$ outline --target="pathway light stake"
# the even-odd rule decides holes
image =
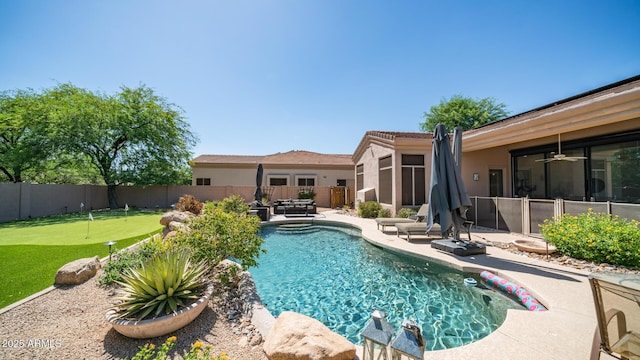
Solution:
[[[391,345],[392,356],[392,360],[401,360],[405,355],[408,359],[417,360],[423,360],[424,356],[425,342],[421,334],[421,331],[414,319],[407,320],[403,320],[402,327],[398,332],[396,338]]]
[[[109,261],[111,261],[112,255],[112,246],[116,244],[116,241],[111,240],[109,241],[104,243],[105,246],[109,246]]]
[[[362,333],[364,339],[363,354],[363,360],[371,360],[388,359],[388,346],[392,339],[394,332],[393,328],[385,319],[386,314],[376,309],[374,309],[370,319]],[[374,359],[374,352],[377,344],[379,350],[378,357]]]

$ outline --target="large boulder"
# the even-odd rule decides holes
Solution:
[[[189,229],[187,224],[186,224],[182,222],[175,221],[171,221],[167,226],[167,229],[168,227],[170,231],[185,231]]]
[[[85,282],[94,276],[95,276],[98,270],[101,266],[98,256],[91,258],[82,258],[66,264],[57,271],[55,278],[55,284],[60,285],[77,285]]]
[[[331,331],[319,321],[301,314],[293,312],[282,312],[278,318],[266,340],[263,347],[268,359],[273,360],[353,360],[356,355],[356,347],[345,338]]]
[[[168,226],[172,221],[174,221],[182,223],[188,223],[194,215],[193,214],[188,212],[175,211],[171,211],[164,214],[163,215],[160,220],[160,224],[164,226]]]

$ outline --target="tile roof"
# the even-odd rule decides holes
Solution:
[[[353,166],[352,154],[324,154],[300,150],[291,150],[293,151],[262,156],[246,155],[201,155],[192,160],[193,164],[256,164],[261,163],[264,165],[272,164],[287,165],[343,165]]]
[[[389,140],[394,140],[397,138],[423,138],[428,139],[432,138],[432,133],[418,132],[405,132],[383,131],[367,131],[365,135],[369,135],[369,136],[381,138]]]

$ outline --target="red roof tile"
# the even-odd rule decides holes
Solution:
[[[256,164],[261,163],[264,165],[272,164],[287,165],[346,165],[353,166],[354,164],[350,154],[324,154],[307,151],[297,150],[292,151],[262,156],[242,155],[201,155],[193,159],[193,163],[198,164]]]

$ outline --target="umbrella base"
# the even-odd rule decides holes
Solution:
[[[455,254],[461,256],[466,256],[486,253],[486,248],[484,244],[475,243],[471,243],[467,241],[456,240],[452,239],[444,239],[440,240],[435,240],[431,241],[431,247],[436,249]]]

